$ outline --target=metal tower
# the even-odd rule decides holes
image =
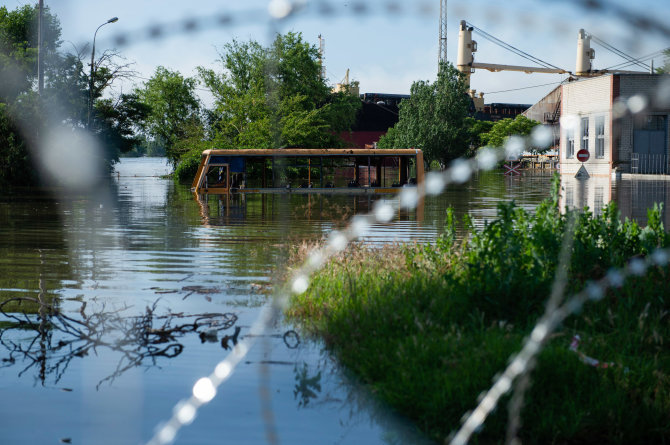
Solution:
[[[447,0],[440,0],[440,16],[439,39],[439,49],[438,68],[440,63],[447,63]]]
[[[321,77],[322,79],[326,79],[325,55],[325,38],[323,38],[321,34],[318,35],[319,43],[319,61],[321,68]]]

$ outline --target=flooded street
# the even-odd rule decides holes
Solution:
[[[276,268],[286,263],[287,250],[296,243],[317,241],[358,213],[370,210],[376,198],[366,196],[256,195],[196,200],[188,189],[160,176],[170,171],[162,158],[122,159],[110,185],[92,195],[0,195],[0,302],[6,315],[0,317],[0,374],[2,443],[139,444],[149,440],[158,424],[171,416],[174,404],[189,395],[194,382],[211,372],[238,338],[243,338],[268,300],[266,293]],[[301,338],[293,327],[279,322],[258,342],[217,395],[176,438],[181,444],[268,443],[274,433],[279,443],[382,444],[423,442],[420,437],[356,386],[318,344]],[[457,217],[469,213],[478,227],[495,216],[497,203],[510,200],[530,210],[549,194],[551,175],[543,172],[510,178],[493,171],[426,201],[416,211],[402,211],[393,223],[373,226],[364,240],[373,244],[400,241],[431,241],[442,231],[447,206],[453,206]],[[574,207],[591,206],[596,212],[611,200],[616,200],[625,216],[644,219],[647,207],[655,201],[666,202],[669,182],[591,180],[587,184],[565,180],[563,204]]]

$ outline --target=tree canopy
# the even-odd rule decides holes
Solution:
[[[164,144],[168,158],[175,166],[183,152],[179,147],[179,142],[190,137],[194,129],[199,129],[202,125],[202,120],[200,114],[200,103],[195,91],[197,84],[197,79],[182,76],[178,71],[172,71],[159,65],[152,78],[147,81],[143,87],[136,90],[138,100],[147,110],[144,127],[147,133],[156,140]]]
[[[661,74],[670,74],[670,48],[669,48],[663,51],[664,58],[663,61],[663,65],[659,67],[656,69],[656,73]]]
[[[466,117],[465,122],[468,140],[469,154],[473,154],[477,149],[487,144],[481,140],[481,135],[489,132],[494,125],[494,121],[481,120],[470,117]]]
[[[506,118],[496,122],[489,131],[480,135],[480,139],[483,144],[493,147],[502,147],[508,137],[514,135],[524,136],[529,135],[534,127],[540,124],[539,122],[529,119],[520,113],[514,119]]]
[[[212,137],[214,145],[221,148],[333,147],[341,145],[337,133],[350,130],[360,103],[359,99],[343,93],[332,93],[322,76],[317,47],[304,41],[300,33],[290,32],[286,34],[278,34],[270,47],[266,48],[256,41],[242,42],[236,40],[224,46],[220,60],[223,70],[218,72],[200,67],[199,72],[203,82],[212,92],[215,98],[215,105],[212,115]]]
[[[410,91],[410,98],[402,101],[399,107],[399,122],[380,139],[378,146],[382,148],[418,148],[422,150],[427,161],[437,161],[443,164],[466,153],[468,148],[466,127],[464,123],[469,111],[471,100],[467,94],[467,88],[461,74],[450,64],[442,64],[435,82],[421,81],[414,82]]]
[[[38,12],[35,6],[25,5],[11,11],[4,7],[0,7],[0,80],[0,101],[6,103],[15,99],[22,92],[29,90],[37,75],[37,66]],[[51,14],[48,7],[43,10],[43,52],[47,68],[60,44],[61,28],[57,17]]]
[[[34,184],[36,179],[31,159],[31,149],[38,146],[39,137],[47,127],[53,130],[63,126],[71,130],[80,130],[88,126],[88,111],[90,71],[86,67],[84,52],[68,53],[61,50],[61,30],[58,18],[50,13],[48,7],[43,10],[43,57],[44,87],[40,95],[36,92],[37,68],[37,43],[38,7],[25,5],[10,11],[5,7],[0,7],[0,157],[3,167],[0,176],[0,184]],[[102,155],[109,165],[117,159],[120,151],[130,150],[138,141],[138,123],[142,122],[144,109],[138,108],[130,96],[103,95],[116,79],[133,77],[134,73],[117,51],[105,51],[94,61],[95,65],[92,94],[94,109],[90,129],[100,142],[104,151]]]

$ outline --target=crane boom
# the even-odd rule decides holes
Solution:
[[[518,71],[528,73],[546,73],[567,74],[571,73],[569,71],[558,68],[533,67],[509,65],[496,64],[473,62],[470,66],[473,68],[478,68],[485,69],[492,72],[505,71]]]

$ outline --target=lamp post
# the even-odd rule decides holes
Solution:
[[[112,17],[104,23],[99,26],[96,30],[94,34],[91,57],[91,64],[89,88],[88,118],[86,127],[90,129],[92,109],[93,107],[93,91],[94,81],[95,67],[94,63],[95,47],[95,41],[97,34],[98,30],[104,25],[118,21],[118,17]]]

